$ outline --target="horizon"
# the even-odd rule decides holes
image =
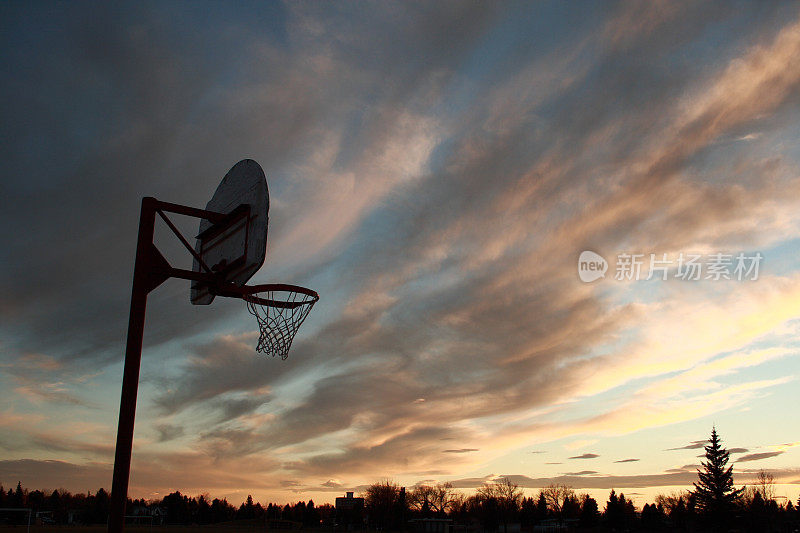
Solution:
[[[796,501],[800,493],[800,430],[790,422],[800,367],[800,11],[796,3],[701,4],[609,2],[377,4],[341,3],[178,4],[18,3],[0,4],[0,59],[9,79],[2,87],[2,226],[8,228],[0,252],[0,387],[6,393],[0,413],[0,483],[83,492],[110,489],[140,201],[145,196],[202,209],[229,168],[248,157],[266,172],[271,203],[266,261],[249,283],[290,283],[312,288],[321,294],[284,361],[256,353],[258,326],[241,300],[220,297],[207,307],[189,304],[189,281],[170,279],[149,295],[128,496],[148,499],[174,492],[279,502],[334,497],[386,478],[406,486],[447,481],[470,492],[489,480],[507,477],[529,491],[560,482],[603,502],[613,487],[641,506],[665,489],[690,488],[713,425],[730,452],[737,487],[764,470],[774,475],[778,495]],[[172,265],[190,269],[193,260],[161,223],[154,239]],[[197,220],[175,218],[184,236],[197,236]]]
[[[281,506],[313,501],[315,506],[324,505],[335,505],[336,498],[343,497],[349,492],[353,492],[355,497],[365,497],[367,486],[360,486],[337,494],[333,491],[316,493],[319,497],[302,497],[303,493],[296,493],[297,497],[284,500],[277,500],[267,497],[263,499],[250,494],[232,493],[233,498],[212,494],[207,491],[202,491],[195,494],[187,493],[178,489],[162,494],[157,493],[148,498],[128,494],[128,498],[132,500],[144,499],[150,504],[157,503],[170,494],[177,493],[193,498],[205,497],[209,501],[216,499],[224,500],[235,507],[245,503],[248,497],[253,497],[253,504],[259,504],[265,508],[271,504]],[[569,485],[563,485],[574,490],[577,497],[585,494],[596,500],[601,511],[612,489],[619,496],[623,495],[633,503],[639,512],[645,504],[653,504],[656,500],[656,496],[671,496],[688,493],[689,489],[686,485],[663,486],[640,488],[630,486],[628,491],[623,487],[613,487],[608,489],[590,488],[576,488]],[[784,494],[795,489],[792,484],[782,484],[774,483],[775,499],[780,506],[790,501],[794,504],[798,498],[792,499]],[[540,491],[547,487],[520,487],[524,498],[537,498]],[[62,492],[69,489],[62,487],[56,489],[22,486],[27,491],[38,490],[46,494],[56,491]],[[736,487],[758,486],[756,474],[747,477],[748,483],[734,483]],[[453,491],[468,497],[476,494],[478,489],[453,488]],[[73,494],[96,494],[101,489],[110,494],[109,490],[104,487],[98,487],[97,489],[84,491],[69,491]],[[7,487],[0,483],[4,490],[14,490],[11,486]],[[410,491],[415,487],[403,487]],[[388,480],[384,478],[376,483]],[[734,474],[734,481],[738,477]]]

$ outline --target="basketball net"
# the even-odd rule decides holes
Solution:
[[[248,311],[257,318],[260,334],[256,350],[261,353],[286,359],[296,333],[318,298],[294,290],[269,290],[242,296],[247,304]]]

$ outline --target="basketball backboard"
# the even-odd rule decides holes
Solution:
[[[206,267],[219,276],[220,280],[242,286],[262,267],[265,258],[268,224],[269,196],[265,174],[258,163],[247,158],[234,165],[222,180],[205,210],[227,215],[224,220],[213,223],[205,218],[201,220],[195,250],[203,263],[194,258],[193,268],[194,272],[206,272]],[[207,283],[195,280],[191,286],[191,303],[198,305],[208,305],[214,300],[213,288]]]
[[[205,209],[161,201],[149,196],[142,198],[130,307],[113,475],[109,507],[108,533],[123,533],[131,460],[145,318],[148,294],[170,278],[192,280],[190,299],[193,304],[207,305],[218,295],[244,300],[249,311],[256,316],[260,333],[256,351],[285,359],[298,329],[320,296],[315,291],[299,286],[284,284],[266,284],[249,286],[245,283],[260,269],[265,259],[268,222],[269,197],[265,174],[255,161],[247,159],[239,162],[225,175]],[[159,250],[154,241],[155,222],[159,216],[194,259],[193,270],[174,268]],[[175,214],[201,219],[194,249],[167,214]]]

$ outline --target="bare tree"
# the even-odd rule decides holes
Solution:
[[[437,513],[444,514],[447,512],[456,501],[452,484],[448,482],[446,483],[441,483],[434,486],[432,505],[434,509]]]
[[[569,498],[575,498],[575,493],[573,489],[565,485],[552,484],[540,491],[544,496],[550,510],[557,516],[562,517],[564,504]]]
[[[477,498],[484,502],[489,503],[494,502],[499,510],[504,529],[506,532],[509,523],[518,514],[521,504],[523,493],[521,489],[507,478],[503,478],[499,481],[494,483],[488,483],[479,488],[477,492]]]
[[[756,484],[756,488],[763,498],[764,502],[768,502],[775,499],[775,495],[774,476],[770,473],[762,469],[758,474]]]
[[[412,489],[408,496],[408,501],[410,508],[425,513],[432,509],[431,503],[433,487],[429,485],[419,485]]]
[[[402,522],[402,516],[406,505],[405,496],[405,490],[394,482],[390,480],[385,480],[368,486],[364,495],[365,505],[370,515],[370,519],[378,528],[393,527]]]
[[[420,485],[414,488],[409,497],[409,503],[411,507],[425,513],[430,511],[440,515],[444,515],[456,500],[454,491],[451,483],[439,483],[432,485]]]
[[[686,507],[690,493],[686,491],[680,491],[678,492],[672,492],[670,495],[658,494],[655,499],[655,503],[662,506],[662,507],[668,515],[675,509],[682,505]]]
[[[502,478],[499,482],[487,483],[480,487],[477,492],[479,497],[485,499],[494,498],[502,508],[515,511],[519,509],[522,499],[523,493],[519,486],[513,483],[507,478]]]
[[[495,484],[497,494],[502,506],[509,510],[516,511],[520,508],[523,495],[523,492],[518,485],[511,482],[509,478],[503,478],[501,481]]]
[[[494,483],[485,483],[480,487],[476,490],[476,496],[480,499],[484,500],[493,499],[497,499],[497,494],[496,487]]]

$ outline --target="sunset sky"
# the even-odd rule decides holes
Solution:
[[[641,506],[655,494],[690,487],[713,424],[732,453],[735,483],[742,486],[762,468],[776,476],[778,494],[796,500],[800,491],[800,425],[797,414],[800,361],[800,8],[796,2],[456,2],[140,3],[117,6],[95,3],[2,2],[0,6],[1,177],[0,182],[0,482],[4,487],[110,489],[139,208],[142,196],[203,208],[226,171],[244,157],[258,161],[268,177],[271,205],[267,260],[251,283],[282,282],[309,286],[321,294],[285,362],[256,353],[257,325],[240,300],[219,298],[211,306],[191,306],[188,281],[169,280],[149,296],[130,487],[130,496],[156,498],[172,491],[265,501],[327,500],[387,477],[405,485],[446,480],[467,492],[502,475],[528,489],[564,482],[579,491],[622,490]],[[585,283],[578,275],[578,256],[592,250],[609,262],[604,278]],[[191,258],[162,224],[155,241],[174,266],[190,268]],[[640,279],[618,275],[621,254],[643,254]],[[700,256],[701,280],[679,278],[679,257]],[[716,253],[730,257],[729,279],[707,279]],[[763,258],[742,280],[734,274],[737,255]],[[197,235],[197,220],[174,217],[187,237]],[[646,281],[652,253],[669,267]]]

